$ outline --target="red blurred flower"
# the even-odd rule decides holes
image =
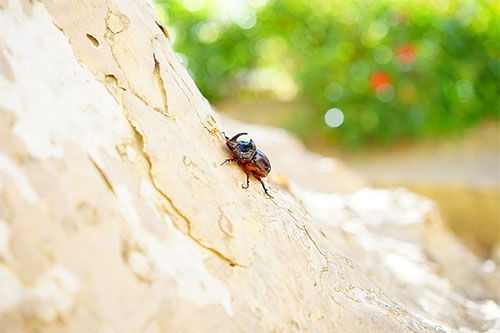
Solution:
[[[371,74],[370,79],[370,84],[373,90],[377,91],[379,88],[383,90],[384,88],[388,87],[391,82],[391,79],[389,75],[383,71],[376,71]]]
[[[401,45],[397,48],[396,52],[397,58],[400,63],[404,65],[408,65],[414,62],[414,61],[416,57],[416,51],[413,45],[409,43]]]

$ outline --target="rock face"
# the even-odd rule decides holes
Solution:
[[[167,31],[156,22],[152,9],[143,1],[27,1],[1,0],[0,5],[0,332],[168,332],[254,332],[265,331],[412,332],[493,331],[500,328],[498,301],[498,269],[493,262],[482,262],[471,254],[440,225],[432,203],[402,190],[389,191],[362,189],[352,194],[319,193],[305,187],[307,178],[291,179],[286,187],[272,184],[273,200],[265,198],[258,183],[253,180],[248,190],[240,189],[245,175],[235,166],[218,166],[227,156],[220,130],[225,129],[171,50]]]
[[[496,123],[484,123],[460,137],[446,141],[422,143],[418,146],[370,154],[362,159],[352,160],[350,166],[356,169],[373,184],[384,186],[404,186],[433,199],[439,204],[442,213],[450,227],[478,253],[495,258],[500,263],[500,153],[500,125]]]

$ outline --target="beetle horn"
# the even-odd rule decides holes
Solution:
[[[243,135],[247,135],[248,133],[241,132],[243,133],[239,133],[234,136],[230,139],[230,141],[234,141],[239,137]]]

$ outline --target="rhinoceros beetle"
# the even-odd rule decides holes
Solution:
[[[232,158],[226,159],[221,165],[225,164],[227,162],[237,162],[242,168],[246,174],[246,185],[241,186],[246,189],[249,187],[249,177],[251,173],[261,184],[266,194],[271,198],[273,198],[269,193],[262,179],[266,177],[271,170],[271,165],[269,160],[265,154],[257,148],[252,139],[249,141],[237,141],[238,138],[243,135],[247,135],[247,133],[239,133],[231,138],[229,138],[223,133],[226,140],[226,145],[232,154]]]

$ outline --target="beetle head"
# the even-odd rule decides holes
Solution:
[[[257,149],[255,144],[251,138],[250,141],[237,141],[237,138],[243,135],[247,135],[247,133],[238,133],[230,139],[226,137],[226,144],[229,149],[239,160],[246,161],[250,161],[255,154]]]
[[[232,151],[237,147],[238,143],[237,138],[243,135],[247,135],[247,133],[241,132],[243,133],[239,133],[232,137],[231,139],[224,134],[224,136],[226,140],[226,144],[228,148]]]

